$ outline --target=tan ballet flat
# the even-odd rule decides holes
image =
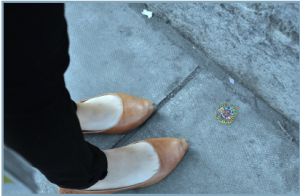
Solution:
[[[122,101],[123,107],[123,113],[120,119],[116,125],[110,128],[103,130],[95,131],[91,131],[83,130],[83,133],[97,133],[118,134],[124,134],[134,129],[140,125],[154,112],[156,107],[155,103],[152,102],[148,100],[140,98],[130,95],[122,93],[108,93],[81,101],[80,102],[80,103],[84,103],[88,100],[106,95],[115,95],[119,97]]]
[[[156,138],[152,139],[148,139],[139,141],[134,143],[142,142],[146,142],[150,144],[154,149],[158,156],[159,160],[159,168],[156,174],[148,180],[144,182],[134,185],[121,188],[101,190],[76,190],[72,189],[58,188],[60,194],[109,194],[125,190],[144,187],[152,185],[160,181],[166,177],[177,165],[183,157],[189,146],[185,139],[171,138]]]

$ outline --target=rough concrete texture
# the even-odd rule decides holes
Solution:
[[[115,92],[125,93],[148,99],[158,104],[158,109],[148,120],[139,127],[124,135],[90,134],[84,136],[86,140],[102,149],[117,148],[139,140],[150,138],[175,137],[188,139],[191,145],[181,162],[165,179],[158,183],[148,187],[120,192],[118,193],[225,193],[299,193],[299,132],[295,126],[237,81],[233,85],[229,80],[229,74],[220,67],[192,43],[178,34],[173,28],[155,17],[149,19],[140,13],[146,8],[144,4],[134,3],[130,4],[122,3],[66,3],[66,16],[70,41],[70,65],[65,75],[66,85],[74,102],[101,94]],[[222,124],[215,119],[214,114],[216,107],[223,102],[230,102],[238,107],[239,112],[234,122],[228,125]],[[36,169],[35,180],[39,187],[38,194],[58,194],[57,186],[47,180],[45,176]],[[295,139],[291,142],[288,137],[275,122],[281,122]]]
[[[229,72],[233,78],[249,89],[273,108],[299,127],[299,37],[299,3],[146,3],[148,10],[152,12],[174,28],[183,36],[188,39],[204,52],[207,56]]]

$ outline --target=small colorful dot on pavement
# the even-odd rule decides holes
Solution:
[[[215,114],[215,118],[220,122],[225,124],[229,124],[233,122],[238,112],[238,111],[237,107],[229,103],[225,102],[220,104],[219,105],[216,110]]]

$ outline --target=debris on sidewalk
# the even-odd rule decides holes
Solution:
[[[144,9],[143,12],[140,12],[144,15],[147,15],[149,19],[150,18],[152,17],[152,12],[148,11]]]
[[[229,77],[230,82],[233,84],[234,84],[234,80],[233,79]]]
[[[282,131],[286,133],[292,142],[293,138],[290,134],[289,135],[285,129],[284,129],[279,121],[276,122],[279,124],[279,125]]]
[[[229,124],[233,122],[238,112],[238,111],[237,107],[229,103],[225,102],[220,104],[219,105],[216,110],[215,114],[215,118],[220,122],[225,124]]]

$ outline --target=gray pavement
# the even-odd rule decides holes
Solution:
[[[120,194],[137,193],[141,194],[156,193],[176,194],[181,193],[281,193],[299,193],[299,155],[298,130],[287,122],[283,117],[255,96],[238,82],[230,83],[228,74],[209,59],[203,53],[187,40],[180,36],[169,26],[155,17],[149,19],[140,13],[145,9],[143,4],[109,3],[66,3],[66,14],[70,43],[70,65],[65,75],[66,84],[73,100],[78,101],[102,94],[116,92],[125,93],[150,100],[158,104],[158,110],[144,123],[139,127],[125,135],[88,134],[84,135],[85,139],[103,150],[120,147],[137,141],[149,138],[171,137],[184,138],[190,142],[190,147],[182,160],[172,173],[159,183],[148,187],[119,192]],[[233,124],[222,124],[215,119],[214,114],[217,106],[223,102],[229,102],[238,107],[238,114]],[[38,193],[58,193],[57,186],[49,182],[40,172],[36,170],[35,179],[40,189]],[[285,127],[294,140],[290,141],[288,136],[281,130],[277,123],[278,119]]]

